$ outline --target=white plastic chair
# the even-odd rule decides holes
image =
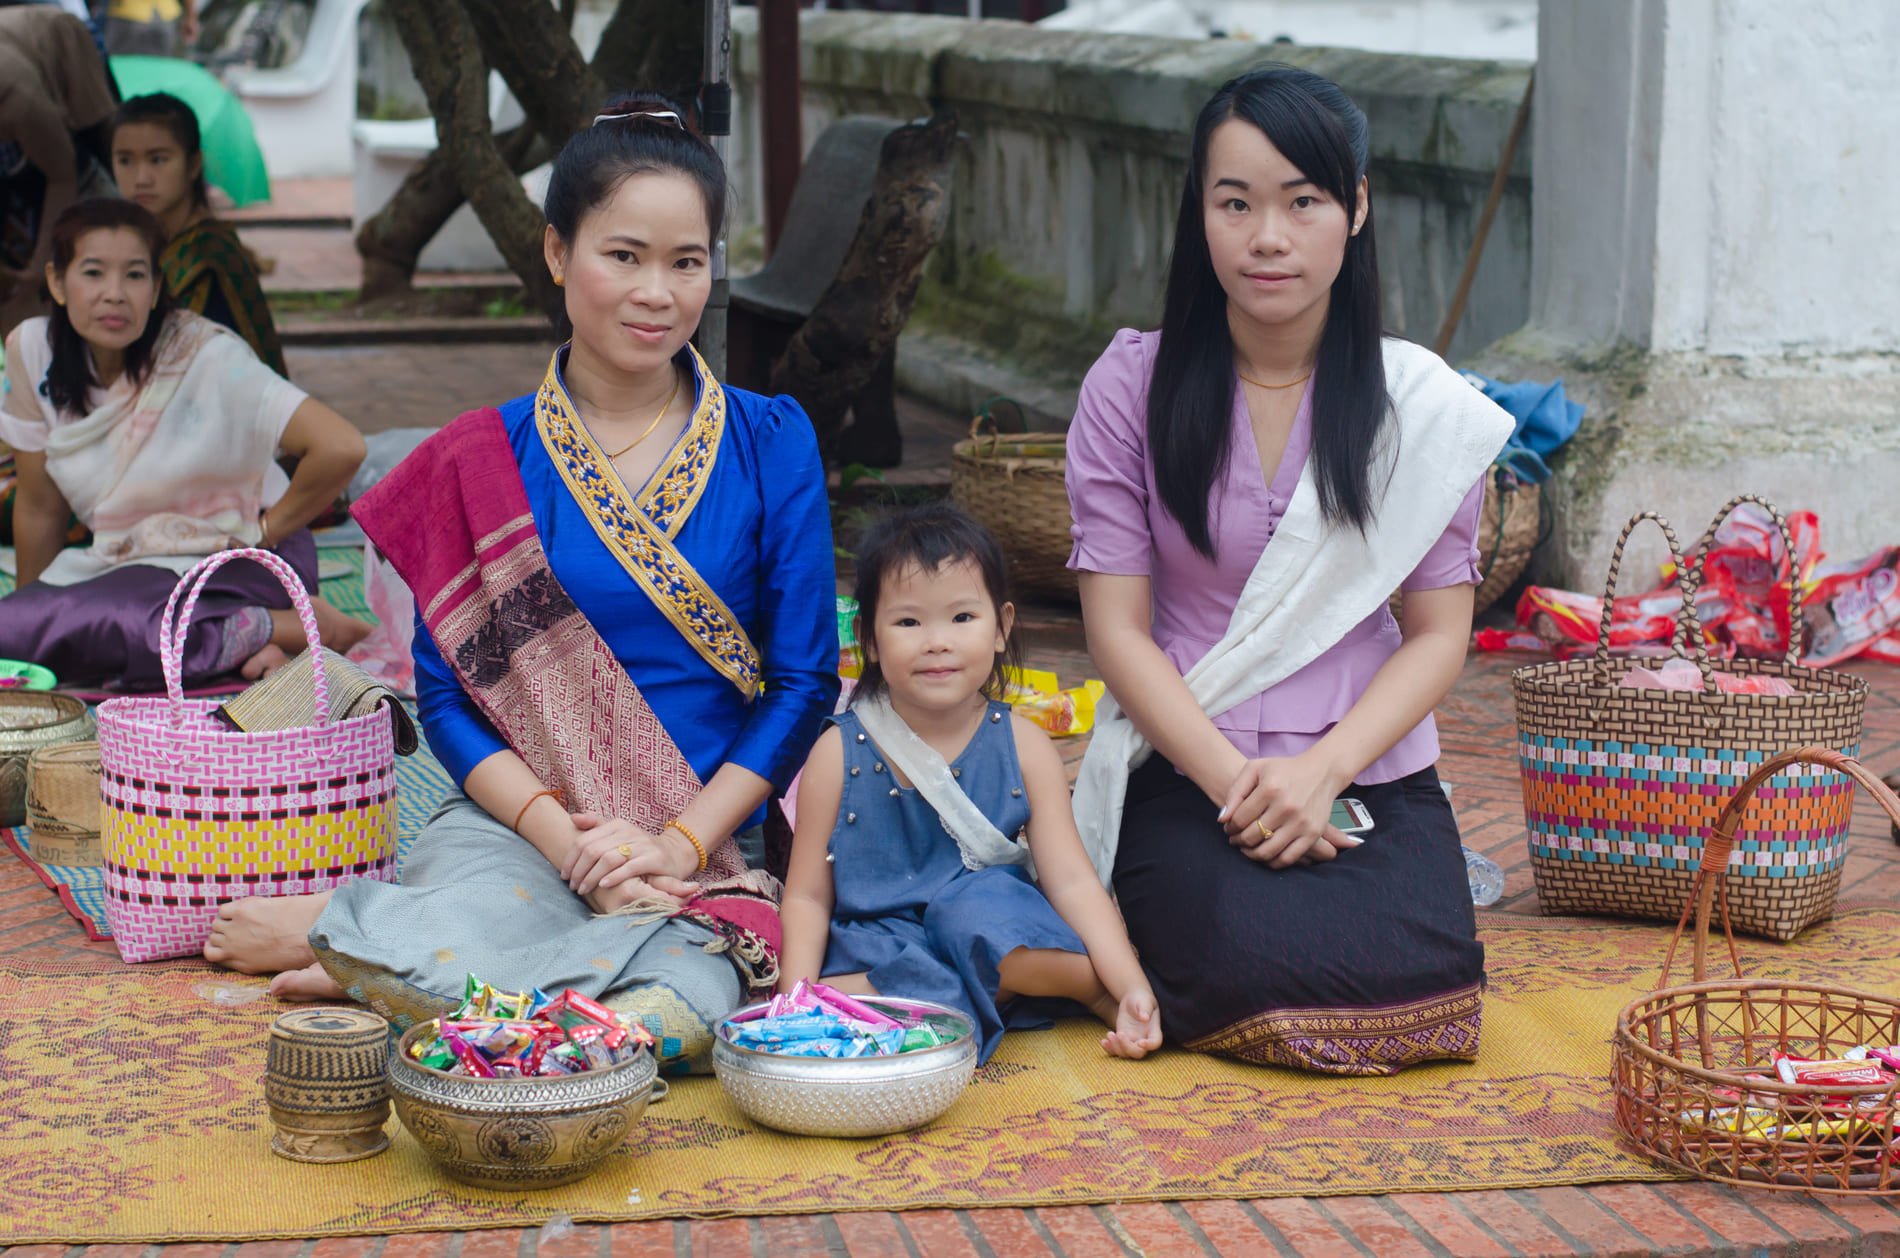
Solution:
[[[353,128],[356,112],[357,22],[368,0],[317,0],[302,50],[291,64],[275,68],[236,67],[226,72],[227,85],[240,97],[248,113],[272,180],[340,177],[352,174]]]

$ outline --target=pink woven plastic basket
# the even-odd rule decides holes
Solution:
[[[101,844],[108,922],[122,959],[134,963],[200,953],[221,903],[255,895],[293,895],[323,891],[355,878],[395,879],[396,813],[393,724],[385,712],[333,721],[324,669],[314,669],[313,726],[246,734],[213,719],[217,701],[183,698],[182,653],[195,606],[212,572],[233,559],[251,559],[272,571],[288,590],[312,650],[319,642],[314,610],[297,574],[273,552],[242,548],[207,557],[182,577],[166,606],[159,643],[167,696],[111,698],[98,711],[102,801]]]

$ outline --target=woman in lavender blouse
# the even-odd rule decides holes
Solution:
[[[1483,968],[1455,822],[1434,770],[1439,748],[1431,712],[1459,675],[1472,620],[1482,461],[1437,470],[1456,478],[1434,508],[1394,499],[1407,458],[1428,458],[1430,441],[1413,437],[1459,422],[1469,407],[1438,376],[1456,378],[1434,355],[1383,336],[1368,188],[1366,118],[1334,84],[1307,71],[1268,66],[1225,84],[1198,118],[1159,332],[1120,331],[1087,376],[1069,438],[1068,481],[1077,572],[1090,651],[1122,713],[1154,752],[1128,778],[1111,856],[1102,859],[1170,1030],[1187,1048],[1342,1074],[1386,1074],[1418,1061],[1476,1053]],[[1365,557],[1313,581],[1238,649],[1271,676],[1275,652],[1303,649],[1310,661],[1223,710],[1204,711],[1188,675],[1224,639],[1264,556],[1337,563],[1362,538]],[[1457,415],[1407,416],[1396,372],[1426,373]],[[1344,604],[1329,591],[1379,565],[1395,566],[1371,605]],[[1362,800],[1375,825],[1359,840],[1329,824],[1334,799]],[[1403,632],[1383,604],[1394,585],[1406,590]]]

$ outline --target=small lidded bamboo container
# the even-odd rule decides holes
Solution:
[[[279,1015],[271,1027],[265,1087],[266,1099],[275,1128],[271,1151],[290,1160],[323,1163],[350,1161],[380,1153],[390,1142],[384,1130],[390,1110],[386,1072],[390,1032],[386,1020],[371,1012],[355,1008],[312,1007]]]

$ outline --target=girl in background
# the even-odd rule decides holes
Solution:
[[[867,662],[851,706],[820,738],[805,768],[784,900],[781,989],[821,976],[841,990],[934,1000],[972,1016],[986,1061],[1007,1027],[1047,1026],[1046,1009],[1016,998],[1063,997],[1088,1007],[1111,1028],[1102,1043],[1109,1053],[1139,1059],[1162,1042],[1154,998],[1117,914],[1089,865],[1075,830],[1063,764],[1048,736],[992,698],[1008,655],[1013,606],[1005,600],[1003,552],[993,536],[956,508],[938,504],[896,514],[873,529],[860,551],[857,586]]]
[[[159,262],[173,303],[233,330],[251,346],[257,357],[279,374],[287,376],[281,343],[252,258],[232,225],[214,217],[209,210],[199,125],[194,112],[183,100],[162,91],[125,100],[113,117],[111,148],[114,176],[123,194],[158,217],[169,239]]]

